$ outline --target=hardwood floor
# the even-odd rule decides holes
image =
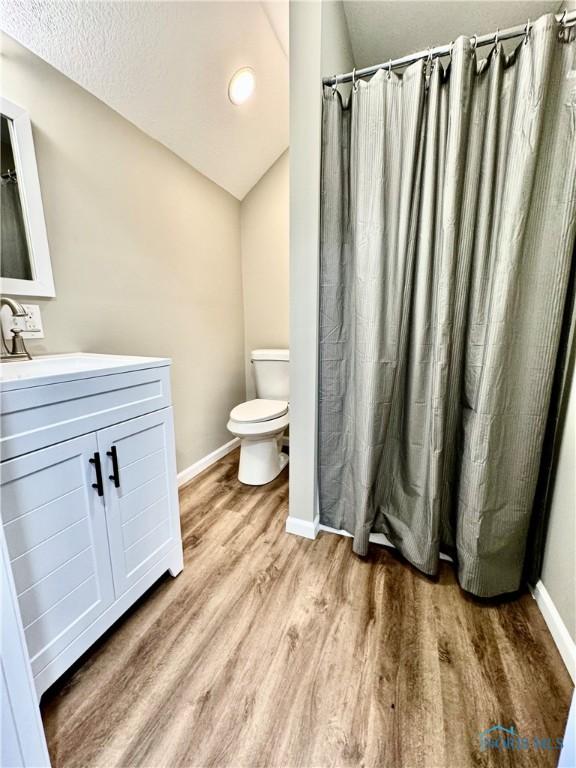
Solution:
[[[185,556],[184,572],[176,579],[166,577],[88,654],[83,663],[44,696],[42,711],[54,767],[182,766],[234,768],[360,766],[451,768],[470,766],[555,766],[559,752],[534,748],[524,751],[480,751],[479,732],[499,722],[528,738],[562,737],[572,689],[571,681],[531,596],[498,604],[473,601],[458,588],[450,566],[445,564],[437,582],[422,576],[390,550],[373,546],[368,559],[353,556],[349,539],[323,532],[314,542],[284,533],[287,510],[287,471],[265,488],[244,487],[236,479],[237,454],[231,454],[182,489],[181,509]]]

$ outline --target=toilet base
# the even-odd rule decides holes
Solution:
[[[243,484],[252,485],[264,485],[275,479],[288,463],[288,455],[281,451],[284,431],[278,436],[269,437],[258,440],[245,438],[241,440],[241,446],[238,478]]]

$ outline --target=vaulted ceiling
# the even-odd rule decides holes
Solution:
[[[159,2],[112,0],[89,2],[82,0],[2,0],[1,24],[3,30],[240,200],[289,146],[288,102],[288,1],[284,0],[265,2]],[[257,86],[253,97],[242,106],[234,106],[227,97],[229,78],[240,68],[247,66],[254,68]]]

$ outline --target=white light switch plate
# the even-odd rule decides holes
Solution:
[[[8,306],[2,306],[1,317],[2,332],[5,339],[8,340],[12,339],[11,328],[19,328],[22,330],[21,337],[27,339],[37,339],[44,338],[44,333],[39,305],[27,304],[22,303],[22,307],[27,311],[27,317],[14,317],[11,312]]]

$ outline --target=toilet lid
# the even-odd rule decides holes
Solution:
[[[287,401],[260,399],[255,399],[240,404],[233,408],[230,414],[230,418],[237,422],[260,422],[274,419],[284,415],[288,409]]]

